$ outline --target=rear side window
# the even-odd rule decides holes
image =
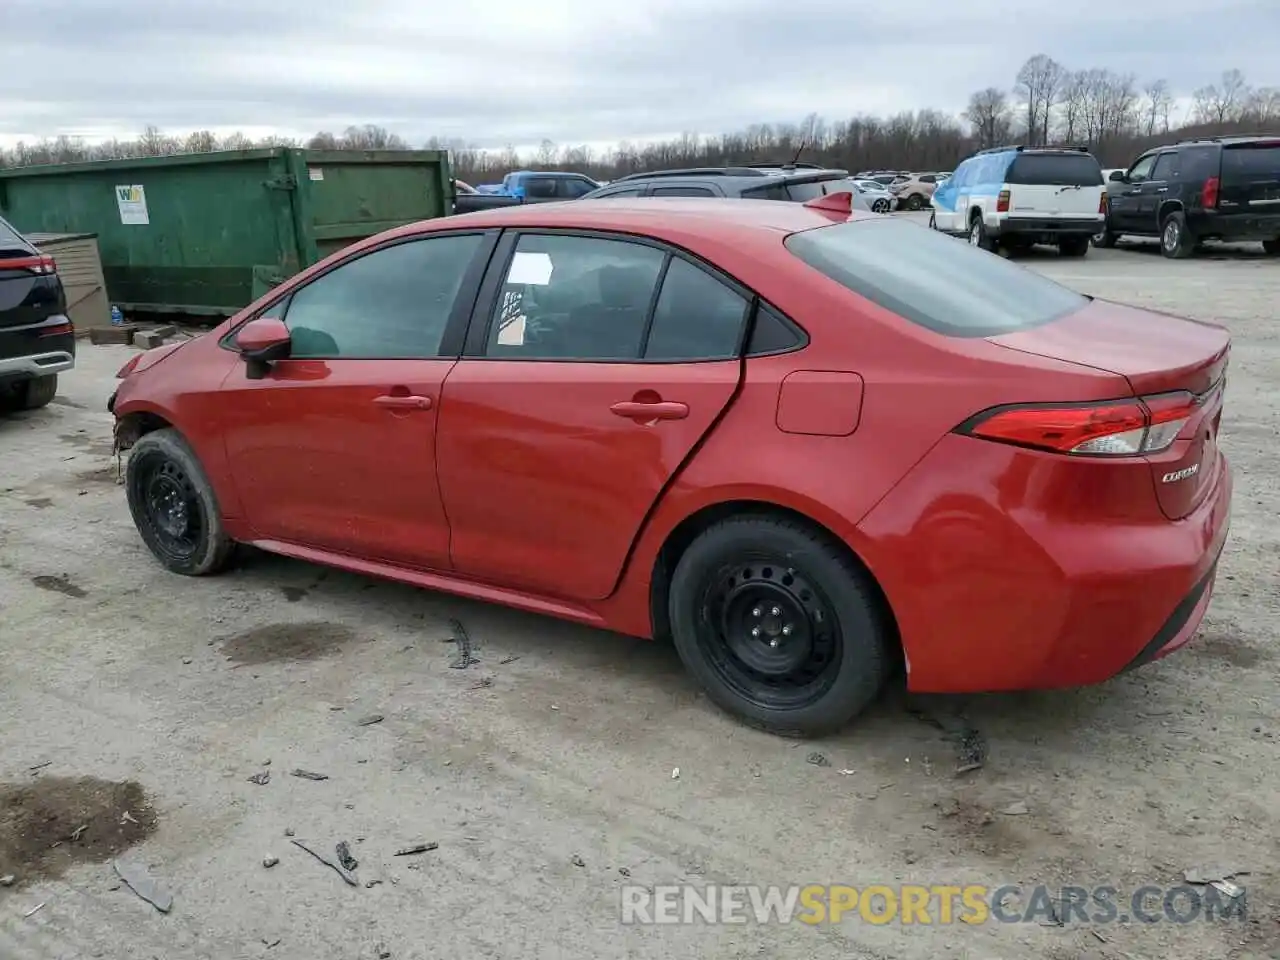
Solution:
[[[1020,154],[1011,166],[1006,176],[1006,182],[1011,184],[1034,185],[1084,186],[1102,186],[1103,180],[1100,165],[1092,155],[1080,153],[1047,153],[1043,154]]]
[[[1089,299],[1030,270],[908,221],[887,218],[848,222],[791,234],[784,243],[789,251],[810,266],[864,298],[934,332],[957,337],[986,337],[1039,326],[1082,308]]]
[[[835,181],[826,180],[822,181],[795,182],[786,184],[786,194],[791,201],[804,202],[826,195],[830,186]]]
[[[1275,179],[1280,177],[1280,141],[1257,146],[1234,146],[1223,148],[1222,172],[1225,177],[1233,176],[1259,177]]]
[[[1180,174],[1182,179],[1193,180],[1202,180],[1219,175],[1220,161],[1220,148],[1213,146],[1183,148],[1180,152],[1181,159]]]

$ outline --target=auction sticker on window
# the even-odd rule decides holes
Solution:
[[[127,225],[149,225],[149,217],[144,186],[140,185],[116,185],[115,191],[121,223]]]

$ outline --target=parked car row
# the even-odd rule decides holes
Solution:
[[[1128,168],[1103,170],[1095,157],[1084,148],[1008,146],[984,150],[960,164],[953,175],[936,184],[931,200],[930,228],[959,236],[984,249],[1016,251],[1037,243],[1056,245],[1064,256],[1086,256],[1091,244],[1110,248],[1123,236],[1159,238],[1161,253],[1170,258],[1188,258],[1206,241],[1259,241],[1267,254],[1280,255],[1280,134],[1199,138],[1153,148],[1140,155]]]

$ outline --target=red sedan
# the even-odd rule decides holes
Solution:
[[[847,194],[801,203],[653,198],[516,207],[410,225],[356,244],[296,276],[204,337],[133,357],[110,404],[128,460],[127,499],[142,538],[165,566],[186,576],[215,573],[239,544],[642,636],[671,636],[687,667],[720,705],[759,726],[815,734],[838,727],[869,705],[894,667],[904,663],[911,690],[941,692],[1005,690],[1094,683],[1175,650],[1194,634],[1209,601],[1228,522],[1232,480],[1217,443],[1230,338],[1224,328],[1090,299],[1003,259],[897,219],[849,212]]]

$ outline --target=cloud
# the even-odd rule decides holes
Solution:
[[[1022,59],[1042,50],[1071,67],[1104,66],[1145,79],[1164,77],[1183,95],[1235,66],[1254,84],[1280,85],[1280,63],[1271,40],[1280,33],[1280,5],[1274,0],[1168,0],[1155,6],[1119,9],[1112,0],[1078,0],[1070,4],[975,0],[940,8],[855,0],[637,0],[615,7],[592,0],[493,0],[478,6],[383,0],[337,5],[305,0],[110,0],[4,0],[6,24],[21,23],[20,38],[8,29],[0,106],[0,144],[63,134],[95,139],[134,136],[149,123],[174,134],[205,128],[300,135],[375,122],[417,144],[435,135],[487,145],[645,140],[678,132],[719,133],[763,121],[796,120],[814,111],[829,119],[926,107],[958,113],[972,90],[991,85],[1009,87]],[[1205,55],[1205,29],[1232,38]]]

